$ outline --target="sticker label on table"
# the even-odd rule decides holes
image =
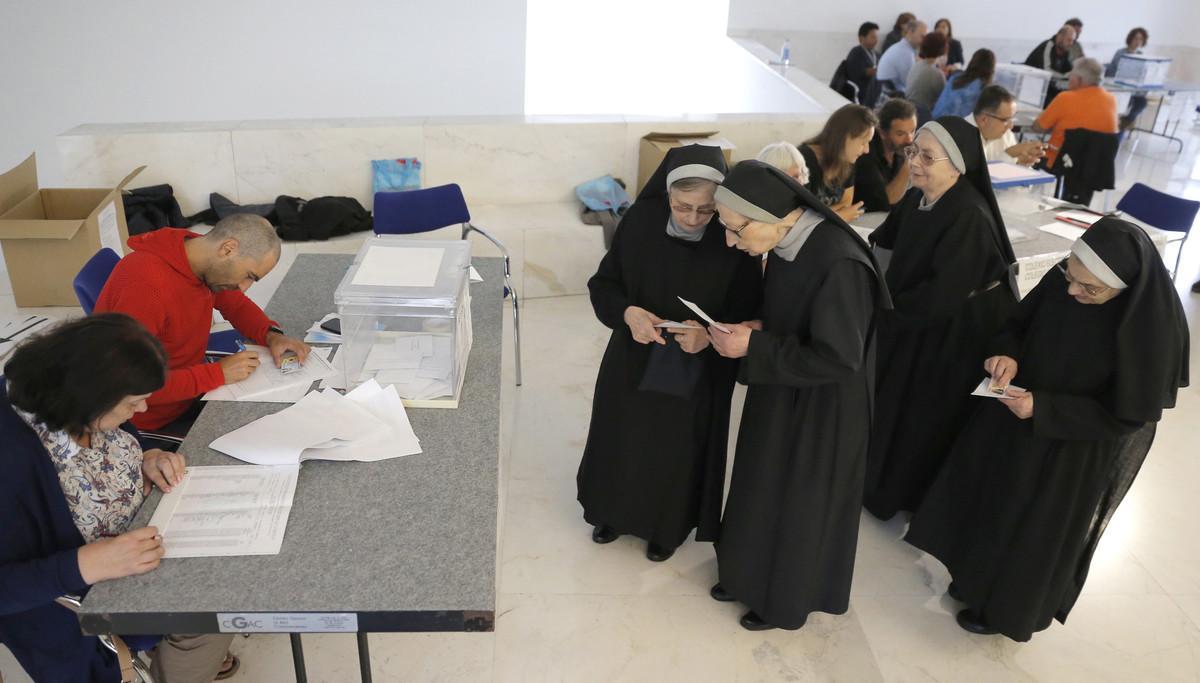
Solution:
[[[300,613],[217,613],[220,632],[225,633],[352,633],[358,631],[357,613],[337,613],[304,612]]]

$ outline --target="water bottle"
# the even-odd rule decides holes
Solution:
[[[780,62],[785,65],[788,65],[790,62],[790,39],[785,39],[783,45],[781,49],[780,58]]]

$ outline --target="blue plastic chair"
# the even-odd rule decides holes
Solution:
[[[1150,226],[1166,231],[1183,233],[1183,237],[1180,241],[1172,274],[1173,281],[1177,272],[1184,245],[1200,208],[1200,201],[1184,199],[1158,191],[1142,183],[1135,183],[1117,204],[1117,209]]]
[[[86,263],[73,280],[73,287],[85,315],[90,315],[104,286],[121,257],[111,248],[102,248]],[[245,339],[235,329],[210,333],[206,355],[230,355],[237,352],[237,343]]]
[[[511,296],[513,303],[514,347],[515,355],[516,385],[521,386],[522,382],[518,294],[511,284],[510,256],[505,246],[490,234],[472,224],[466,202],[459,185],[454,183],[430,188],[400,192],[379,192],[374,195],[374,230],[376,234],[404,235],[425,233],[456,224],[460,224],[462,228],[460,239],[467,239],[470,232],[477,232],[499,249],[503,256],[504,276],[504,297]]]

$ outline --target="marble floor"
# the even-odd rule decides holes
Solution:
[[[1100,546],[1085,590],[1066,626],[1057,623],[1025,644],[964,633],[953,621],[955,605],[943,595],[949,578],[940,564],[901,542],[902,524],[862,520],[850,611],[842,616],[817,615],[799,632],[749,633],[738,626],[739,606],[714,602],[706,594],[716,575],[711,545],[688,543],[662,565],[646,561],[642,543],[625,538],[605,547],[593,544],[575,499],[574,474],[586,434],[594,376],[608,334],[593,318],[586,296],[528,299],[523,305],[524,387],[512,387],[511,354],[506,353],[497,610],[496,631],[484,634],[374,634],[370,637],[376,681],[1200,681],[1200,541],[1191,525],[1199,516],[1200,389],[1182,390],[1178,407],[1166,414],[1151,455]],[[1190,135],[1182,155],[1168,151],[1162,141],[1148,140],[1122,152],[1119,169],[1122,190],[1134,181],[1200,199],[1200,135]],[[243,664],[234,682],[270,683],[292,680],[290,652],[284,635],[235,639]],[[354,638],[343,635],[305,636],[309,677],[313,682],[357,681]],[[355,250],[357,239],[287,246],[283,265],[250,292],[265,302],[297,252]],[[1187,292],[1200,267],[1200,246],[1187,246],[1178,283],[1195,332],[1200,318],[1200,296]],[[0,668],[6,681],[25,681],[8,654],[0,647]],[[520,225],[520,211],[491,210],[492,224]],[[11,295],[0,293],[0,315],[13,311]]]

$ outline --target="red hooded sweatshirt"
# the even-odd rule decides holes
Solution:
[[[133,251],[117,264],[97,300],[95,312],[120,312],[135,318],[162,342],[168,357],[169,370],[165,386],[148,398],[148,410],[133,417],[133,423],[140,429],[155,429],[166,425],[186,411],[195,398],[224,384],[224,376],[219,364],[204,362],[214,307],[240,332],[248,338],[263,344],[272,322],[240,289],[213,293],[190,268],[183,241],[200,236],[184,229],[164,228],[130,238],[127,243]]]

